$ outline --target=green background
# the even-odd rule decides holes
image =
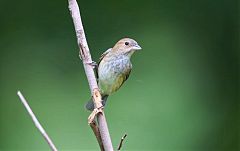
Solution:
[[[97,61],[102,52],[111,47],[120,39],[124,37],[130,37],[136,40],[143,49],[132,56],[133,69],[130,77],[121,89],[110,97],[105,111],[113,144],[115,149],[125,131],[128,135],[123,147],[124,150],[132,150],[189,151],[235,151],[239,150],[239,69],[239,15],[238,8],[239,4],[237,0],[200,0],[196,1],[186,0],[154,0],[142,1],[138,0],[106,1],[93,0],[89,1],[79,0],[85,31],[93,59]],[[0,151],[14,151],[49,150],[48,146],[38,131],[34,126],[29,116],[16,95],[17,90],[21,90],[27,99],[33,110],[59,150],[69,151],[80,150],[99,150],[97,143],[90,128],[87,124],[87,118],[89,114],[83,107],[85,103],[91,97],[82,64],[78,57],[78,49],[75,34],[71,17],[69,13],[67,0],[62,1],[40,0],[33,1],[29,0],[1,1],[0,18],[0,53]]]

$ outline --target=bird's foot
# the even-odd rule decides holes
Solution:
[[[102,106],[98,108],[95,108],[89,116],[88,119],[88,124],[91,124],[96,116],[97,114],[102,113],[104,107]]]
[[[98,68],[98,64],[94,61],[90,62],[85,63],[93,67],[94,68]]]

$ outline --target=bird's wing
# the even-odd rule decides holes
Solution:
[[[123,77],[123,83],[122,84],[128,79],[131,72],[131,68],[129,68],[126,73]]]
[[[112,49],[113,48],[110,48],[108,49],[101,55],[99,59],[98,65],[99,67],[99,65],[102,60]],[[98,74],[98,70],[96,70],[96,75],[97,81],[99,77]]]
[[[110,48],[106,50],[101,56],[99,60],[99,64],[105,56],[113,49],[111,48]]]
[[[117,78],[116,82],[113,86],[113,92],[117,91],[123,84],[128,78],[131,72],[131,68],[129,68],[125,73]]]

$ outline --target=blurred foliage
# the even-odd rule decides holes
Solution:
[[[138,41],[143,50],[132,57],[134,68],[128,81],[119,91],[110,97],[106,109],[106,114],[113,144],[116,148],[122,135],[126,132],[128,136],[123,146],[123,150],[132,150],[191,151],[235,151],[239,150],[239,76],[239,0],[203,0],[199,1],[183,0],[152,0],[144,1],[138,0],[106,1],[87,1],[79,0],[84,27],[93,58],[96,62],[101,53],[114,45],[116,41],[124,37],[130,37]],[[69,14],[67,1],[49,1],[45,0],[37,1],[24,0],[20,1],[1,1],[0,48],[0,142],[0,150],[6,151],[49,150],[48,146],[32,122],[16,95],[17,90],[21,90],[28,100],[33,110],[55,143],[59,150],[99,150],[97,143],[87,123],[87,118],[89,114],[83,107],[90,96],[88,85],[81,62],[78,57],[78,50],[72,20]]]

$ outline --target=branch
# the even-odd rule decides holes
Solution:
[[[98,143],[100,147],[101,151],[104,151],[104,147],[102,143],[102,141],[98,127],[99,126],[97,126],[95,121],[94,120],[91,124],[90,122],[90,125],[94,133],[96,138],[97,138]]]
[[[127,136],[127,134],[125,134],[121,139],[118,147],[117,150],[121,150],[121,149],[123,142]]]
[[[101,95],[99,91],[94,71],[90,63],[92,63],[91,55],[89,49],[85,35],[80,14],[79,8],[77,3],[76,0],[68,0],[69,4],[69,8],[73,21],[75,29],[77,40],[78,45],[80,50],[80,58],[82,58],[83,64],[88,81],[90,89],[96,109],[100,109],[102,110],[97,111],[98,112],[93,112],[94,117],[90,115],[91,117],[89,121],[91,123],[95,116],[96,113],[97,115],[97,119],[102,140],[103,145],[105,150],[109,151],[113,151],[112,143],[111,140],[107,125],[106,119],[103,110],[101,109],[102,107],[101,99]]]
[[[52,151],[57,151],[57,149],[50,138],[49,137],[45,130],[44,129],[41,125],[31,109],[26,100],[20,91],[18,91],[17,94],[19,97],[25,108],[28,112],[30,116],[31,117],[33,122],[44,138],[50,147]]]

